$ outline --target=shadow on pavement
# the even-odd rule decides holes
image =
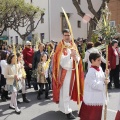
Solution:
[[[24,107],[24,109],[30,109],[28,108],[35,104],[40,103],[40,107],[41,106],[51,103],[52,102],[51,98],[50,100],[46,100],[44,99],[44,95],[41,96],[42,99],[41,100],[37,100],[37,92],[30,92],[26,94],[28,99],[32,100],[29,102],[31,103],[26,103],[22,102],[22,96],[20,93],[18,96],[18,100],[22,103],[18,104],[18,106],[19,108]],[[7,117],[3,120],[5,120],[12,114],[16,114],[14,110],[9,109],[10,99],[9,101],[2,103],[4,102],[0,102],[1,103],[0,106],[0,117],[6,116]]]
[[[115,93],[120,92],[120,89],[109,89],[108,92],[111,93]]]
[[[44,98],[44,94],[42,95],[41,96],[41,100],[38,100],[37,97],[37,92],[31,92],[27,93],[27,98],[31,100],[30,103],[25,103],[23,102],[17,106],[23,107],[27,107],[24,109],[28,108],[27,109],[33,105],[39,103],[41,103],[38,105],[42,106],[46,105],[52,102],[52,100],[51,99],[47,100]],[[50,98],[51,98],[51,97],[49,94]],[[21,98],[21,97],[20,96],[20,98]]]
[[[32,119],[33,120],[68,120],[65,114],[59,111],[51,111],[47,112],[37,117]],[[77,111],[73,111],[73,113],[76,117],[78,116]],[[77,118],[76,118],[76,120],[80,120]]]
[[[0,105],[0,117],[5,116],[6,116],[4,120],[5,120],[11,115],[16,112],[14,110],[10,110],[9,108],[9,104],[5,104],[7,105]],[[8,111],[9,110],[11,111]]]

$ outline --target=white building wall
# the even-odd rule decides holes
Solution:
[[[56,41],[60,41],[61,38],[62,40],[61,25],[61,18],[60,14],[62,11],[61,7],[63,7],[67,13],[70,13],[70,21],[72,26],[74,37],[75,39],[79,37],[83,38],[87,38],[87,24],[82,22],[82,18],[78,15],[77,14],[76,8],[74,6],[72,2],[72,0],[71,1],[69,0],[49,0],[49,3],[48,0],[43,1],[35,0],[34,0],[34,4],[41,6],[45,8],[45,14],[44,19],[45,17],[45,23],[43,24],[39,24],[38,28],[34,31],[36,32],[45,33],[45,40],[46,40],[50,41],[48,40],[54,39]],[[92,18],[93,16],[89,10],[88,11],[87,2],[84,0],[82,0],[81,3],[81,7],[83,11],[87,14],[91,14],[90,15]],[[101,4],[101,1],[92,0],[93,4],[93,8],[94,7],[96,11],[98,10]],[[77,23],[78,20],[81,21],[81,28],[78,28]],[[49,7],[49,11],[48,9]]]
[[[38,34],[39,38],[40,37],[42,36],[39,34],[44,33],[44,41],[42,42],[46,42],[49,41],[49,28],[48,30],[49,26],[48,23],[49,25],[48,16],[48,1],[51,1],[49,0],[33,0],[33,5],[38,6],[42,9],[45,9],[44,22],[45,23],[41,23],[41,20],[39,24],[33,33],[34,34]],[[37,19],[36,21],[38,21]]]
[[[54,39],[56,41],[60,41],[62,39],[61,26],[61,20],[60,13],[63,12],[61,8],[62,6],[65,9],[66,13],[70,13],[70,20],[69,18],[73,31],[74,37],[75,39],[79,37],[83,38],[81,37],[86,38],[87,36],[87,25],[82,23],[82,22],[81,23],[81,28],[78,28],[77,23],[77,21],[83,21],[82,20],[81,17],[77,15],[77,13],[76,9],[73,4],[72,1],[73,0],[52,0],[51,5],[51,27],[52,25],[51,32],[51,39]]]
[[[45,37],[43,42],[46,42],[52,40],[52,39],[56,41],[60,41],[62,39],[61,24],[61,18],[60,14],[62,11],[61,7],[63,7],[67,13],[70,13],[70,22],[72,26],[74,37],[75,39],[79,37],[83,38],[87,38],[87,24],[82,22],[82,18],[78,15],[77,16],[77,11],[72,2],[72,0],[33,0],[33,5],[38,6],[41,8],[45,8],[44,23],[41,23],[41,20],[37,28],[31,33],[34,34],[38,34],[39,38],[40,37],[40,33],[44,33]],[[11,39],[10,39],[13,35],[13,40],[15,43],[15,36],[18,36],[19,44],[22,44],[22,41],[18,34],[13,30],[9,30],[9,43],[11,43]],[[93,16],[88,9],[87,4],[87,3],[85,0],[81,0],[81,7],[83,11],[87,14],[91,14],[90,15],[92,18]],[[101,5],[101,0],[92,0],[93,4],[93,7],[97,10],[98,10],[100,5]],[[81,21],[81,28],[78,28],[77,23],[78,20]],[[24,28],[23,28],[21,29],[20,29],[24,34],[25,30]],[[26,2],[30,3],[31,0],[26,0]]]
[[[16,36],[18,36],[18,44],[22,44],[22,40],[18,34],[12,29],[9,28],[8,31],[9,36],[8,34],[9,38],[9,44],[12,44],[10,43],[12,42],[15,43],[16,45]],[[25,28],[19,28],[21,33],[24,34],[26,30]],[[11,38],[12,36],[12,41],[11,41]]]
[[[51,27],[52,25],[51,30],[51,39],[55,39],[53,40],[58,41],[62,38],[61,27],[61,19],[60,14],[62,11],[61,7],[63,7],[65,9],[66,13],[70,13],[70,20],[69,18],[73,31],[74,37],[75,39],[79,37],[83,38],[87,38],[87,24],[83,22],[82,18],[78,15],[77,16],[77,11],[75,7],[72,2],[72,0],[50,0],[51,2],[51,16],[50,14],[51,18]],[[85,13],[91,15],[89,16],[93,17],[92,13],[88,10],[88,6],[87,1],[83,0],[81,0],[81,8]],[[92,0],[93,6],[93,7],[97,12],[100,7],[102,2],[101,0],[95,1],[97,0]],[[81,21],[81,28],[78,28],[77,23],[78,20]]]

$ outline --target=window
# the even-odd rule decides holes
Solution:
[[[30,0],[32,4],[32,2],[34,1]]]
[[[44,33],[40,33],[41,42],[42,44],[45,37],[45,34]]]
[[[65,30],[63,29],[68,29],[68,25],[65,17],[63,13],[61,13],[61,31]],[[67,14],[68,18],[70,18],[70,14],[68,12]]]
[[[44,17],[41,18],[41,23],[44,23]]]
[[[111,27],[115,26],[115,21],[110,21],[110,25]]]
[[[81,4],[81,0],[78,0],[78,4]]]
[[[81,21],[77,21],[77,24],[78,28],[81,28]]]
[[[18,44],[18,36],[15,36],[16,44]]]
[[[11,40],[11,44],[13,44],[13,37],[10,37]]]

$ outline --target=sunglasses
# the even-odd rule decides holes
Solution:
[[[65,35],[63,36],[68,36],[69,37],[71,35]]]

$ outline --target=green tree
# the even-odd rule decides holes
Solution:
[[[94,11],[96,10],[93,8],[92,0],[86,0],[88,4],[88,8],[90,12],[94,15],[94,17],[90,19],[89,24],[88,39],[89,40],[91,40],[91,37],[94,29],[95,30],[96,29],[97,21],[98,20],[99,21],[101,17],[101,10],[105,8],[105,4],[107,1],[107,3],[111,0],[102,0],[102,3],[98,11]],[[82,17],[83,18],[86,14],[81,8],[80,4],[80,0],[72,0],[73,3],[77,11],[78,15]],[[87,7],[86,5],[85,7]]]
[[[17,32],[22,39],[25,40],[26,37],[34,30],[35,30],[44,14],[44,9],[40,9],[39,7],[36,7],[29,3],[27,3],[23,0],[0,0],[0,36],[2,35],[5,30],[7,30],[7,28],[10,28]],[[26,30],[26,31],[23,35],[21,30],[20,32],[20,28],[25,28]],[[36,22],[33,20],[35,19],[37,18],[38,21]]]
[[[99,36],[101,36],[105,41],[106,39],[106,43],[109,44],[110,40],[115,37],[118,33],[118,31],[116,30],[118,30],[120,26],[119,25],[117,26],[111,26],[110,23],[111,14],[107,5],[107,2],[105,8],[105,9],[102,10],[102,12],[100,20],[98,22],[96,29],[95,28],[94,33],[98,35]]]

